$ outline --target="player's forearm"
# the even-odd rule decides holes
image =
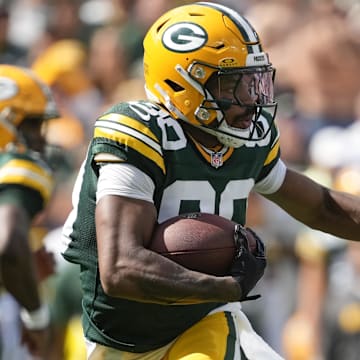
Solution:
[[[360,241],[360,204],[359,199],[351,195],[337,192],[325,188],[321,188],[322,195],[318,196],[319,200],[316,205],[309,207],[308,203],[299,201],[296,205],[293,204],[290,206],[279,204],[281,206],[290,214],[295,218],[310,227],[333,235],[344,239]],[[323,196],[323,199],[319,199]]]
[[[145,262],[139,260],[139,264],[147,264],[138,267],[134,265],[134,256],[131,260],[132,264],[126,265],[127,260],[119,267],[108,276],[100,273],[102,284],[106,293],[111,296],[126,298],[137,301],[164,304],[193,304],[205,302],[226,302],[239,300],[241,296],[241,290],[239,285],[231,276],[225,277],[220,277],[212,276],[188,270],[177,264],[159,255],[144,249]],[[142,256],[140,253],[136,256]]]
[[[360,201],[358,197],[328,189],[318,184],[301,174],[291,170],[288,170],[283,184],[278,192],[265,196],[276,203],[286,211],[290,215],[312,228],[326,232],[342,238],[360,241]]]
[[[351,240],[360,241],[360,202],[359,198],[350,194],[335,191],[327,189],[323,190],[325,200],[324,203],[324,210],[318,220],[317,229],[329,232],[339,237]]]
[[[3,283],[8,292],[18,301],[20,305],[30,311],[37,309],[40,305],[40,300],[38,291],[38,287],[35,269],[32,260],[32,255],[29,249],[23,249],[21,254],[4,254],[1,258],[1,270]]]
[[[143,301],[167,304],[193,304],[207,302],[227,302],[238,301],[241,296],[241,290],[239,285],[231,276],[223,277],[210,276],[196,272],[186,270],[184,271],[178,271],[175,278],[159,274],[146,278],[140,278],[136,284]]]
[[[0,218],[3,219],[4,223],[0,231],[0,265],[2,281],[7,291],[14,296],[21,306],[31,311],[37,309],[40,305],[37,284],[36,272],[28,239],[28,221],[23,211],[10,205],[0,207]]]

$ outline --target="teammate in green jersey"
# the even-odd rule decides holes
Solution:
[[[23,341],[33,355],[41,356],[45,350],[49,321],[49,314],[46,306],[42,303],[38,287],[38,277],[30,243],[30,228],[32,220],[43,210],[50,197],[53,186],[53,178],[51,170],[42,158],[45,141],[41,131],[45,120],[59,116],[58,112],[49,90],[30,70],[10,65],[0,65],[0,218],[1,222],[0,241],[0,287],[6,289],[20,305],[21,309],[20,314],[23,324]],[[11,357],[25,358],[12,352]],[[42,252],[43,260],[48,259],[45,252]],[[4,314],[7,310],[2,308],[0,313]]]
[[[169,10],[150,28],[144,40],[144,73],[148,100],[117,104],[96,120],[93,138],[75,184],[73,195],[73,208],[64,227],[64,258],[80,265],[83,296],[83,326],[88,348],[88,359],[176,359],[209,360],[246,358],[260,360],[281,359],[253,330],[240,308],[240,304],[263,274],[265,264],[261,256],[248,254],[244,258],[247,268],[235,261],[230,276],[217,277],[191,271],[147,249],[155,224],[181,213],[198,211],[219,214],[244,225],[249,191],[257,191],[276,203],[294,217],[310,226],[342,237],[360,240],[360,203],[358,198],[330,190],[287,168],[280,158],[279,135],[274,121],[276,106],[273,96],[274,70],[256,32],[246,19],[231,9],[215,3],[200,2]],[[239,276],[239,270],[245,272],[245,276]]]

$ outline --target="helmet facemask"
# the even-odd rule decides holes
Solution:
[[[259,141],[266,137],[271,127],[268,127],[266,131],[259,120],[261,114],[267,113],[274,121],[277,105],[274,101],[274,93],[273,86],[275,71],[271,66],[257,67],[239,68],[228,70],[224,70],[217,68],[203,86],[204,99],[195,112],[196,117],[199,121],[201,129],[217,137],[219,141],[225,145],[233,147],[239,147],[247,141]],[[244,111],[238,115],[241,118],[249,117],[252,114],[251,124],[245,128],[233,127],[227,123],[226,118],[229,114],[228,112],[232,106],[240,106]],[[195,67],[199,74],[199,67],[212,67],[208,65],[197,63],[190,65]],[[216,114],[215,120],[209,124],[208,121],[214,111]],[[191,75],[193,72],[190,67],[189,72]]]
[[[42,116],[27,116],[18,127],[18,139],[28,148],[34,151],[43,152],[45,148],[46,144],[46,139],[47,119]]]
[[[46,142],[45,138],[46,138],[47,119],[44,114],[36,115],[26,115],[21,112],[16,113],[9,108],[5,108],[0,113],[0,120],[2,135],[9,140],[5,146],[5,148],[19,147],[30,149],[34,151],[43,152]],[[21,116],[21,122],[16,126],[12,123],[16,116]]]

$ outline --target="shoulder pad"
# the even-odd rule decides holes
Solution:
[[[24,186],[32,189],[40,193],[43,198],[45,203],[47,203],[53,190],[54,182],[53,176],[51,170],[43,160],[35,158],[29,154],[7,154],[3,154],[0,164],[0,185],[15,185]]]
[[[95,155],[101,152],[108,152],[118,157],[122,160],[131,162],[130,157],[139,156],[157,165],[161,172],[165,174],[164,150],[171,150],[175,147],[185,146],[186,139],[178,121],[174,120],[168,112],[158,105],[148,101],[130,101],[132,102],[121,103],[116,105],[97,119],[94,132],[94,140],[91,154]]]

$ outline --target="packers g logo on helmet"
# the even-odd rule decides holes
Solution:
[[[6,77],[0,77],[0,101],[5,100],[11,99],[13,97],[18,93],[19,89],[15,81]]]
[[[172,50],[176,52],[190,52],[196,50],[200,48],[206,43],[208,38],[207,33],[202,27],[194,23],[182,22],[181,23],[175,24],[166,29],[162,36],[162,40],[164,45],[167,49]]]
[[[256,31],[246,19],[234,10],[223,5],[209,2],[197,2],[192,4],[180,6],[169,11],[160,17],[149,29],[144,39],[144,70],[145,88],[149,99],[163,105],[173,116],[216,136],[223,145],[238,147],[248,141],[258,141],[267,135],[256,122],[264,115],[273,122],[277,105],[273,99],[273,86],[274,70],[262,46]],[[246,107],[255,113],[252,122],[252,130],[243,131],[226,126],[225,111],[232,106]],[[220,87],[213,86],[210,90],[210,79],[227,79],[233,77],[234,88],[230,90],[235,100],[220,99]],[[251,102],[247,98],[247,94],[253,94]],[[246,87],[245,95],[240,91]]]

